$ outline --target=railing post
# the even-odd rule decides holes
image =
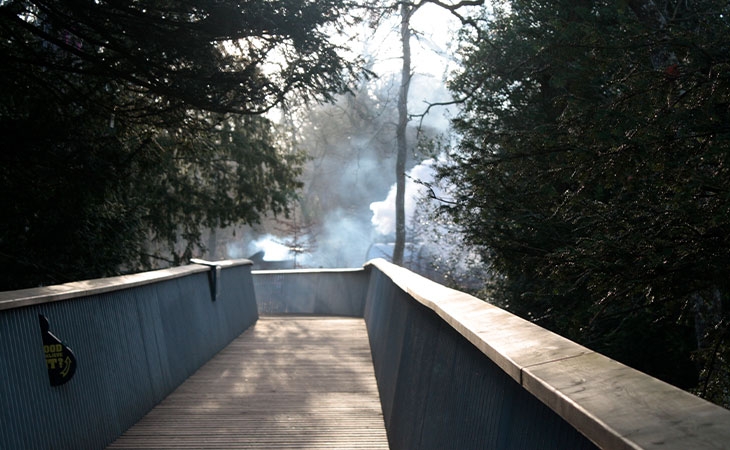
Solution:
[[[216,301],[221,293],[221,285],[220,281],[221,271],[221,266],[219,262],[213,262],[200,259],[190,259],[191,263],[210,267],[210,270],[208,274],[209,280],[210,289],[212,301]]]

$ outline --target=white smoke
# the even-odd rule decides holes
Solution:
[[[236,241],[228,243],[226,247],[227,257],[232,258],[247,258],[259,252],[264,251],[264,261],[277,261],[291,259],[290,249],[279,241],[275,236],[268,234],[247,243],[243,241]]]
[[[316,267],[361,267],[366,261],[366,254],[372,239],[372,231],[370,226],[358,217],[342,209],[337,209],[326,216],[321,233],[317,237],[317,248],[311,255],[311,266]]]
[[[433,166],[435,162],[433,159],[428,159],[416,166],[407,173],[405,195],[405,207],[406,223],[410,223],[413,218],[419,200],[425,197],[427,193],[427,187],[420,183],[433,183],[435,174]],[[391,188],[385,200],[371,203],[370,208],[373,213],[371,221],[376,231],[382,235],[388,236],[395,233],[395,208],[396,186],[395,183]]]
[[[470,289],[477,289],[482,287],[491,274],[477,252],[467,245],[458,227],[447,217],[436,213],[441,201],[453,202],[454,186],[440,184],[435,175],[436,160],[429,159],[416,166],[407,173],[405,199],[405,209],[407,232],[404,262],[410,269],[439,282],[444,283],[448,281]],[[373,213],[372,224],[377,232],[392,239],[395,232],[395,198],[396,186],[393,184],[385,200],[371,203],[370,208]],[[393,242],[374,244],[369,254],[370,258],[383,257],[390,258],[393,252]],[[440,156],[438,162],[443,163],[444,156]]]

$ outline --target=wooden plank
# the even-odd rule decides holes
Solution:
[[[108,448],[113,449],[258,449],[387,449],[388,445],[365,325],[362,318],[350,318],[280,316],[264,317],[217,355]]]

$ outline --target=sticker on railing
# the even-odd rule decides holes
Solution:
[[[63,342],[50,332],[48,319],[43,315],[39,315],[39,320],[41,329],[45,359],[50,383],[51,386],[59,386],[67,382],[73,377],[77,365],[75,356],[70,348],[66,346]]]

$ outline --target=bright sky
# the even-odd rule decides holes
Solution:
[[[442,79],[446,72],[449,65],[448,59],[439,55],[447,55],[455,44],[454,37],[459,24],[457,20],[440,8],[433,5],[425,5],[418,10],[411,20],[411,27],[416,33],[411,43],[412,57],[412,65],[415,73],[431,76]],[[393,73],[400,73],[401,65],[400,17],[392,17],[388,22],[382,26],[372,38],[368,39],[364,46],[365,52],[375,55],[379,61],[375,69],[382,74]]]
[[[432,5],[426,5],[419,9],[411,20],[411,27],[415,32],[411,40],[411,64],[414,75],[411,81],[409,109],[412,113],[418,113],[425,105],[425,101],[434,102],[449,100],[444,81],[449,73],[457,67],[450,59],[448,55],[453,52],[456,45],[455,36],[459,25],[458,21],[439,7]],[[363,35],[368,37],[362,45],[361,54],[373,56],[376,60],[374,71],[381,76],[381,82],[390,82],[394,75],[399,83],[402,63],[402,46],[400,40],[400,17],[393,17],[373,34],[371,30],[363,31]]]

